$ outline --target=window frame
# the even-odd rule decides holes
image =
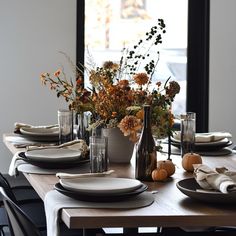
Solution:
[[[196,121],[196,132],[208,132],[209,120],[209,35],[210,13],[210,0],[188,0],[188,31],[187,62],[187,75],[186,108],[187,111],[196,112],[197,116]],[[84,38],[85,34],[84,30],[85,18],[85,0],[77,0],[76,33],[76,65],[79,67],[84,64],[84,50],[85,40]]]
[[[210,14],[210,0],[188,0],[188,35],[187,58],[187,99],[186,110],[196,112],[196,132],[208,132],[209,126],[209,36]]]

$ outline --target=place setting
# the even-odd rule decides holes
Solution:
[[[196,133],[195,136],[195,143],[194,145],[195,151],[202,152],[213,152],[218,151],[233,144],[231,140],[232,136],[229,132],[210,132],[208,133]],[[176,147],[179,148],[180,148],[181,144],[181,133],[179,132],[175,132],[171,138],[171,144]]]
[[[12,176],[17,174],[18,171],[29,173],[50,174],[55,174],[59,171],[65,169],[69,169],[73,172],[90,161],[89,158],[89,153],[88,155],[89,150],[87,145],[84,140],[72,140],[74,141],[67,142],[62,144],[49,147],[43,147],[29,146],[26,151],[19,151],[15,153],[11,161],[8,173]]]
[[[49,142],[59,142],[59,126],[58,124],[46,125],[37,125],[39,126],[22,123],[17,122],[14,124],[15,130],[14,128],[14,133],[18,134],[24,138],[34,141]]]
[[[54,189],[48,192],[45,197],[44,202],[46,211],[46,215],[49,235],[54,235],[57,230],[57,222],[59,219],[59,213],[61,209],[73,208],[99,209],[103,210],[106,209],[116,209],[120,211],[127,209],[136,209],[150,206],[155,202],[152,193],[145,191],[149,188],[146,185],[135,179],[113,177],[109,175],[115,171],[111,170],[94,174],[92,173],[69,175],[65,173],[58,173],[59,182],[54,185]]]
[[[81,177],[79,178],[74,178],[66,179],[60,178],[59,182],[54,187],[57,191],[65,195],[78,200],[93,202],[114,202],[119,201],[126,200],[131,197],[135,196],[142,193],[147,190],[148,186],[135,179],[122,178],[110,177]]]
[[[82,174],[78,174],[58,173],[55,175],[59,178],[59,182],[55,184],[54,189],[63,194],[70,197],[78,200],[96,202],[112,202],[125,200],[129,198],[137,195],[142,193],[147,190],[147,186],[138,180],[134,179],[126,178],[110,177],[109,175],[113,173],[113,171],[109,169],[109,163],[107,149],[107,138],[103,136],[91,136],[89,139],[90,143],[89,147],[90,173]]]
[[[177,188],[183,193],[187,196],[195,200],[208,203],[215,204],[231,204],[236,202],[236,172],[230,171],[224,167],[212,169],[206,165],[202,164],[194,164],[194,169],[193,178],[189,178],[181,180],[176,184]]]
[[[57,229],[58,214],[60,209],[71,208],[81,208],[104,209],[115,209],[119,210],[128,209],[133,209],[147,207],[154,203],[154,198],[151,192],[147,192],[148,186],[137,179],[116,177],[114,170],[109,169],[109,162],[107,156],[107,141],[106,137],[100,136],[91,136],[89,140],[90,142],[89,149],[90,167],[90,171],[82,174],[71,174],[67,172],[62,172],[55,174],[59,181],[54,185],[54,189],[47,193],[44,200],[45,203],[46,215],[49,227],[47,232],[53,235]]]

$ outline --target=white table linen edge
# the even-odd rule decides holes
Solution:
[[[59,213],[62,208],[96,208],[125,209],[139,208],[151,205],[154,201],[154,198],[151,193],[147,192],[142,193],[134,197],[130,198],[125,201],[106,203],[88,202],[76,200],[66,196],[60,193],[55,190],[50,190],[46,195],[44,201],[46,215],[47,225],[47,235],[54,236],[60,236],[59,227]]]
[[[19,157],[19,153],[22,151],[20,151],[16,152],[13,156],[9,167],[8,174],[11,176],[15,176],[17,173],[17,169],[20,164],[24,163],[26,162],[18,161],[22,158]]]

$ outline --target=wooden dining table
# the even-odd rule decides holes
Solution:
[[[182,179],[192,177],[192,174],[183,170],[181,163],[182,158],[178,155],[171,155],[172,160],[176,167],[176,170],[173,176],[162,182],[145,182],[148,186],[148,191],[153,191],[153,196],[155,200],[153,204],[146,207],[135,209],[62,209],[61,214],[61,218],[69,228],[89,228],[118,227],[134,228],[141,227],[200,227],[223,226],[236,226],[236,204],[211,204],[204,202],[194,200],[185,195],[176,187],[176,183]],[[59,181],[55,175],[48,175],[30,174],[24,173],[30,183],[43,200],[47,192],[53,189],[55,184]],[[236,154],[232,154],[225,156],[202,156],[203,163],[213,168],[223,166],[233,171],[236,171]],[[108,168],[116,171],[111,175],[118,177],[134,178],[134,160],[129,164],[110,164]],[[4,134],[3,139],[5,144],[13,154],[17,151],[25,149],[16,148],[11,142],[7,141],[7,137],[13,134]],[[157,158],[159,160],[167,158],[167,156],[158,153]]]

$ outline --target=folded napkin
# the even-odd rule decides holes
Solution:
[[[23,127],[32,128],[46,128],[46,129],[58,127],[58,124],[49,125],[39,126],[35,126],[28,124],[16,122],[15,121],[14,128],[15,126],[14,133],[20,133],[20,129]]]
[[[79,140],[74,140],[60,145],[54,146],[46,146],[42,147],[30,146],[26,149],[29,151],[30,150],[50,149],[59,148],[66,148],[74,150],[81,150],[82,156],[85,157],[86,157],[87,154],[89,149],[85,141],[81,139],[77,139]],[[11,161],[8,172],[10,176],[18,175],[17,174],[17,167],[23,163],[25,163],[19,155],[19,154],[21,151],[15,153]]]
[[[220,168],[217,168],[214,170],[203,164],[194,164],[194,176],[197,182],[203,189],[208,190],[216,190],[225,193],[235,192],[236,190],[236,172],[234,172],[228,171],[228,169],[224,167]]]
[[[196,133],[195,136],[195,142],[202,143],[209,142],[213,142],[222,140],[226,138],[232,138],[232,135],[228,132],[212,132],[208,133]],[[179,141],[181,140],[180,132],[176,132],[173,134],[173,138]]]
[[[96,173],[88,173],[76,174],[64,173],[60,172],[62,173],[56,173],[56,176],[60,179],[73,179],[77,178],[90,177],[103,177],[111,174],[114,173],[114,170],[110,170],[108,171]]]
[[[47,193],[44,200],[47,224],[47,235],[54,236],[59,236],[59,228],[58,224],[59,220],[59,213],[60,209],[65,208],[90,208],[97,209],[101,208],[116,209],[131,209],[145,207],[151,205],[154,201],[153,195],[149,192],[145,192],[133,197],[127,199],[127,200],[116,202],[88,202],[76,200],[66,196],[60,193],[55,190],[52,190]]]

